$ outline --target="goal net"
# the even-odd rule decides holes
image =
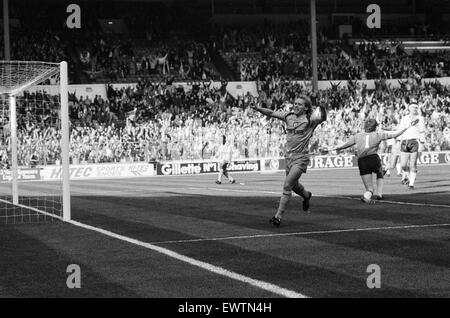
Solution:
[[[0,224],[29,223],[58,220],[70,221],[69,160],[69,128],[67,80],[67,62],[55,63],[24,61],[0,61],[0,198]],[[49,91],[44,89],[38,84],[51,84]]]

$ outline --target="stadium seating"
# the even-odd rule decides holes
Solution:
[[[72,145],[71,155],[74,162],[104,162],[208,158],[215,155],[223,134],[230,134],[241,157],[282,156],[285,142],[282,125],[252,112],[248,106],[256,100],[248,97],[232,98],[222,90],[209,86],[209,80],[223,80],[224,76],[213,62],[220,58],[233,70],[237,81],[257,81],[260,98],[275,110],[285,107],[285,102],[297,94],[305,92],[305,88],[292,80],[311,79],[311,65],[308,21],[304,20],[275,25],[265,23],[251,27],[200,28],[198,24],[181,21],[159,4],[148,3],[137,12],[119,4],[110,6],[109,17],[122,17],[130,34],[126,36],[108,33],[93,18],[96,7],[92,5],[93,14],[85,16],[85,23],[93,26],[87,31],[62,32],[54,20],[48,18],[48,25],[20,24],[12,29],[12,58],[23,60],[69,61],[71,83],[138,83],[137,89],[110,90],[106,100],[71,97]],[[329,29],[319,29],[318,48],[318,80],[351,80],[349,88],[334,86],[330,90],[319,91],[314,98],[316,104],[327,105],[330,109],[327,123],[321,126],[312,141],[312,152],[319,152],[338,143],[352,133],[359,130],[364,119],[372,116],[387,126],[387,114],[398,116],[402,111],[402,101],[414,96],[418,99],[429,126],[426,143],[426,150],[439,150],[450,149],[449,99],[447,95],[450,88],[441,85],[421,83],[423,78],[448,76],[450,72],[450,53],[443,52],[406,51],[400,41],[385,38],[381,40],[359,33],[363,40],[350,42],[328,38],[331,34]],[[360,79],[377,79],[375,91],[369,92],[364,86],[354,85],[353,81]],[[13,19],[29,19],[29,10],[13,10]],[[61,8],[44,12],[37,5],[34,9],[37,16],[50,16]],[[382,79],[400,79],[400,88],[389,87]],[[178,81],[190,82],[191,89],[185,89],[173,84]],[[38,141],[29,138],[21,141],[30,145]],[[31,129],[41,133],[45,127],[37,126]],[[24,153],[21,163],[26,163],[29,154]],[[49,152],[41,151],[41,162]],[[429,36],[422,32],[419,36]]]

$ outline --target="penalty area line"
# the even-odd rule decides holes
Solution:
[[[168,241],[152,242],[152,244],[162,244],[185,243],[212,241],[237,240],[242,239],[264,238],[273,237],[296,236],[301,236],[319,234],[330,234],[337,233],[356,232],[373,231],[392,230],[409,229],[422,228],[441,227],[445,227],[450,226],[450,223],[444,223],[440,224],[432,224],[391,226],[379,227],[357,228],[342,229],[313,231],[297,232],[280,233],[260,234],[251,235],[231,236],[227,237],[205,238],[196,239],[176,240]]]
[[[288,298],[308,298],[308,296],[302,294],[264,281],[254,279],[214,265],[191,258],[168,249],[125,236],[106,230],[72,220],[67,222],[68,223],[78,227],[97,232],[112,238],[152,250],[183,262],[222,276],[241,282],[245,283],[257,288]]]
[[[190,187],[187,189],[194,190],[210,190],[224,192],[248,193],[272,194],[281,195],[281,192],[270,191],[260,190],[252,190],[230,189],[209,187],[205,188],[197,187]],[[450,208],[450,205],[439,204],[435,204],[419,203],[398,201],[388,200],[383,200],[381,201],[377,201],[376,204],[380,204],[384,203],[391,204],[403,205],[420,206],[430,207],[445,208]],[[340,199],[344,199],[355,200],[360,201],[360,198],[351,197],[349,196],[331,195],[313,194],[313,197],[333,198]]]

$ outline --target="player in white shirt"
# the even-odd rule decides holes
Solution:
[[[400,157],[402,169],[402,183],[408,185],[410,189],[414,189],[414,185],[417,173],[417,163],[418,155],[423,149],[423,144],[425,140],[425,122],[423,117],[419,113],[419,106],[412,102],[409,106],[409,114],[404,116],[401,120],[399,129],[402,129],[408,126],[413,120],[418,119],[418,124],[414,126],[403,134],[400,138],[401,140],[401,153]]]
[[[235,183],[235,181],[233,177],[229,176],[227,169],[229,163],[231,163],[233,155],[233,148],[230,142],[227,142],[226,138],[224,135],[222,144],[219,149],[217,158],[219,159],[220,169],[219,168],[218,178],[216,182],[217,184],[221,184],[222,175],[223,176],[224,176],[228,179],[230,183]]]

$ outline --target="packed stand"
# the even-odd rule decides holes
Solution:
[[[399,42],[385,40],[370,43],[368,42],[353,46],[352,59],[354,63],[361,71],[354,74],[353,79],[378,79],[382,78],[389,79],[426,78],[445,77],[450,74],[450,51],[443,51],[434,53],[414,51],[410,54],[406,53]]]
[[[253,27],[237,28],[221,28],[214,36],[225,59],[238,74],[241,81],[250,81],[262,79],[269,75],[277,75],[292,79],[307,79],[311,77],[311,73],[309,23],[303,19],[298,21],[285,24],[275,25],[267,23]],[[346,57],[338,45],[331,42],[319,31],[318,36],[318,44],[319,62],[324,66],[329,63],[340,65]]]
[[[200,80],[220,79],[220,74],[216,71],[211,59],[209,51],[210,49],[205,43],[185,40],[178,40],[180,41],[162,42],[158,45],[137,50],[135,62],[136,68],[135,74],[140,75],[156,75],[160,78],[170,74],[177,81],[196,80]]]
[[[289,109],[289,102],[298,94],[306,93],[307,89],[300,84],[273,78],[269,81],[259,83],[259,98],[248,94],[234,99],[226,90],[226,81],[217,86],[210,82],[190,82],[183,86],[175,84],[170,80],[156,83],[141,80],[135,88],[108,89],[108,97],[104,99],[97,95],[93,100],[70,95],[71,140],[70,155],[72,163],[127,162],[211,159],[215,158],[224,136],[234,145],[236,158],[276,157],[284,155],[285,137],[284,125],[281,121],[269,118],[253,111],[250,106],[254,103],[260,103],[272,109]],[[327,121],[319,127],[311,140],[311,153],[322,154],[341,143],[356,132],[362,131],[364,119],[375,118],[383,130],[396,130],[401,116],[407,111],[407,103],[416,100],[425,118],[427,130],[424,151],[450,150],[450,86],[444,86],[437,82],[418,82],[412,79],[394,88],[384,80],[377,81],[376,89],[370,91],[363,85],[350,80],[348,87],[340,87],[339,83],[326,90],[319,91],[311,97],[315,104],[325,105],[329,108]],[[56,98],[44,93],[26,93],[25,98],[18,99],[19,119],[18,126],[20,165],[57,163],[59,154],[58,105]],[[2,160],[6,160],[6,150],[9,146],[7,116],[3,116],[3,135]],[[34,114],[36,101],[42,104],[38,115]]]

